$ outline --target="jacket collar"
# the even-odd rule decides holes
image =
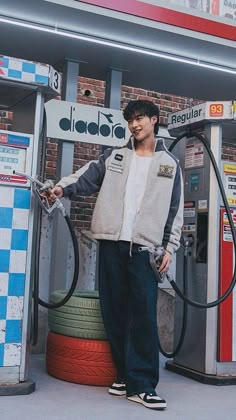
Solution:
[[[155,152],[163,151],[167,151],[167,149],[165,145],[164,139],[157,136],[154,138],[156,139]],[[131,150],[135,149],[134,148],[134,137],[132,136],[130,136],[128,143],[126,145],[127,148]]]

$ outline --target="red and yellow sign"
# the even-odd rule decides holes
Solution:
[[[219,103],[213,103],[215,104],[211,104],[209,108],[209,116],[212,117],[222,117],[224,114],[224,105]]]
[[[185,7],[186,13],[175,9],[171,9],[171,3],[167,2],[167,8],[163,0],[163,6],[156,5],[146,0],[119,0],[121,1],[113,0],[80,0],[81,2],[128,14],[139,17],[191,30],[231,40],[236,41],[236,28],[232,19],[228,19],[228,23],[221,22],[211,19],[211,14],[205,12],[203,17],[190,13],[191,7]],[[219,5],[217,0],[212,3],[211,11],[212,15],[219,14]]]
[[[235,353],[236,343],[236,318],[234,301],[235,297],[234,291],[228,297],[218,308],[218,350],[217,361],[224,362],[230,362],[235,361],[236,357]],[[232,234],[229,226],[226,220],[225,210],[221,208],[220,215],[220,237],[219,260],[219,296],[223,295],[229,286],[234,273],[234,249],[232,239]],[[235,212],[232,212],[233,219],[235,224]]]
[[[227,163],[223,165],[225,166],[223,167],[225,175],[226,174],[231,174],[236,175],[236,164],[232,163],[231,165],[231,163]]]

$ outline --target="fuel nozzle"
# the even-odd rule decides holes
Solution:
[[[165,250],[163,246],[158,246],[160,247],[154,247],[152,252],[154,259],[158,266],[160,266],[162,261],[165,254]]]
[[[138,247],[139,251],[148,251],[149,253],[149,257],[150,263],[157,280],[159,283],[163,283],[165,279],[166,273],[160,273],[158,268],[160,267],[162,261],[165,254],[165,250],[163,246],[151,247],[143,246]]]
[[[47,192],[45,193],[50,193],[51,189],[55,188],[54,187],[54,183],[53,181],[49,179],[48,181],[47,179],[39,189],[40,193]]]
[[[57,198],[52,205],[47,196],[50,194],[51,190],[54,186],[54,182],[51,180],[46,180],[44,183],[40,181],[36,178],[34,178],[27,174],[16,171],[13,171],[14,174],[24,177],[30,181],[32,185],[32,190],[41,207],[46,213],[50,215],[55,209],[59,210],[63,217],[66,217],[66,211],[61,201]]]
[[[163,246],[158,246],[160,247],[154,247],[151,253],[150,254],[150,263],[152,267],[157,280],[159,283],[163,283],[165,279],[166,275],[166,273],[165,272],[161,273],[159,270],[160,265],[161,266],[162,261],[165,254],[165,250]]]

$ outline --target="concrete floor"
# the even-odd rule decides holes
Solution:
[[[122,397],[112,397],[107,392],[107,388],[78,385],[61,381],[47,375],[45,368],[45,355],[31,355],[30,362],[30,378],[36,382],[36,392],[26,396],[14,396],[0,397],[0,420],[113,420],[147,420],[151,419],[186,420],[231,420],[236,418],[236,386],[215,386],[202,384],[168,371],[164,368],[165,359],[161,356],[160,382],[157,392],[167,400],[167,409],[160,412],[148,409],[136,403],[131,402]]]

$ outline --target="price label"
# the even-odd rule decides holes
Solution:
[[[215,103],[216,104],[211,104],[210,106],[209,113],[210,117],[222,117],[224,113],[224,106],[223,104],[219,104]]]

